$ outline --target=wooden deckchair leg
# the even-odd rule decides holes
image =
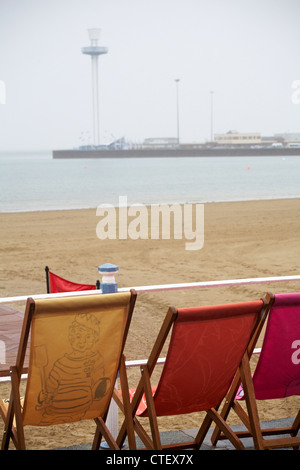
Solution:
[[[293,423],[292,428],[291,436],[293,437],[297,436],[298,433],[300,428],[300,409]],[[298,450],[299,448],[299,446],[294,446],[293,448],[294,450]]]
[[[259,450],[264,450],[262,431],[261,433],[260,423],[256,401],[254,388],[252,379],[250,366],[248,354],[245,353],[242,360],[240,369],[243,386],[244,390],[244,394],[250,423],[251,431],[253,437],[254,443],[255,448]]]
[[[25,451],[25,441],[23,424],[23,420],[21,408],[21,403],[19,387],[20,385],[20,379],[16,367],[11,367],[11,374],[12,392],[14,399],[14,409],[16,424],[16,431],[18,443],[18,448]]]
[[[198,449],[200,448],[209,429],[212,422],[212,418],[210,417],[208,413],[206,413],[206,415],[198,432],[195,439],[196,449]]]
[[[295,419],[292,427],[293,429],[293,434],[291,435],[296,436],[299,431],[300,427],[300,409]]]
[[[6,416],[6,420],[5,425],[2,442],[2,450],[7,450],[9,446],[10,439],[12,439],[17,449],[21,450],[25,450],[25,442],[23,426],[22,414],[20,401],[19,386],[20,379],[19,378],[16,367],[15,366],[11,368],[11,394],[8,408]],[[16,428],[14,428],[14,418],[16,421]]]
[[[95,422],[97,427],[96,428],[92,445],[92,450],[98,450],[100,446],[102,438],[102,436],[101,427],[96,419],[94,420]]]
[[[6,417],[5,425],[3,433],[1,448],[1,450],[8,450],[9,446],[10,439],[12,436],[13,416],[13,411],[8,410]]]
[[[1,450],[8,450],[9,446],[10,439],[12,436],[13,421],[14,417],[13,402],[13,396],[11,391],[8,409],[4,408],[2,410],[1,414],[3,418],[4,422],[4,428],[1,447]]]
[[[139,422],[136,417],[133,420],[134,429],[137,434],[145,445],[146,449],[151,450],[153,449],[153,443]],[[125,413],[123,401],[119,394],[117,390],[114,390],[113,398],[124,415],[125,415]],[[121,443],[119,439],[120,435],[120,432],[116,441],[120,448],[122,447],[123,443],[124,442]],[[126,423],[125,419],[123,424],[127,424]],[[132,415],[131,411],[130,409],[131,417]]]
[[[132,418],[130,399],[129,394],[129,390],[124,355],[122,355],[120,365],[119,373],[123,400],[124,412],[127,428],[127,434],[129,449],[132,450],[136,450],[136,444],[134,432],[133,417]]]
[[[5,410],[2,410],[1,415],[5,424],[5,428],[3,432],[2,444],[1,445],[1,450],[8,450],[10,441],[10,439],[12,440],[16,448],[18,448],[18,441],[16,431],[16,429],[13,424],[13,420],[14,414],[12,415]],[[8,420],[8,416],[12,416],[12,420]]]
[[[95,423],[96,421],[97,428],[94,439],[92,447],[92,450],[98,450],[101,442],[102,436],[104,437],[110,448],[110,449],[115,450],[120,450],[119,446],[116,443],[112,435],[108,429],[104,421],[101,417],[94,419]]]
[[[236,434],[235,434],[227,424],[222,418],[219,413],[217,413],[215,409],[211,408],[213,409],[207,410],[207,413],[216,424],[221,430],[227,438],[233,445],[236,449],[241,450],[245,450],[245,448],[243,444]]]
[[[251,426],[249,420],[249,418],[247,414],[242,407],[238,401],[239,400],[235,400],[232,406],[233,409],[242,422],[249,432],[251,435]]]
[[[151,429],[154,448],[156,450],[162,449],[161,441],[160,436],[155,408],[152,392],[150,380],[150,375],[147,366],[141,368],[142,376],[144,380],[144,388],[149,418]]]

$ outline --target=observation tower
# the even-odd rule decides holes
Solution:
[[[108,48],[98,46],[98,42],[100,38],[101,29],[94,29],[96,28],[88,30],[89,37],[91,42],[90,46],[81,48],[82,53],[86,54],[91,56],[92,70],[92,82],[93,104],[93,130],[94,146],[96,147],[100,145],[99,119],[99,108],[98,75],[98,56],[108,53]]]

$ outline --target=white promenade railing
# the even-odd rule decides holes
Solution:
[[[161,291],[196,289],[218,287],[222,287],[257,284],[275,283],[296,281],[300,281],[300,275],[295,275],[293,276],[267,277],[227,280],[222,280],[203,282],[172,284],[158,285],[118,288],[118,292],[126,292],[133,288],[138,293]],[[34,299],[55,298],[73,296],[102,294],[100,290],[91,290],[89,291],[63,292],[64,293],[47,294],[31,295],[12,297],[0,298],[0,303],[9,303],[22,301],[26,301],[29,296]],[[116,438],[118,434],[118,408],[115,402],[112,400],[106,422],[114,438]],[[143,360],[126,361],[126,366],[127,368],[143,366],[147,361],[147,359],[141,359]],[[160,358],[157,364],[163,364],[166,358]],[[254,353],[260,353],[260,348],[255,348]],[[21,377],[26,378],[26,373]],[[3,378],[2,379],[7,380],[7,378]]]
[[[143,293],[157,291],[182,290],[189,289],[209,288],[213,287],[232,286],[269,283],[274,283],[296,281],[300,281],[300,275],[296,275],[292,276],[267,277],[255,278],[240,279],[228,280],[221,280],[202,282],[157,285],[143,286],[118,288],[118,292],[126,292],[133,288],[138,293]],[[37,294],[22,296],[0,298],[0,303],[8,303],[22,301],[26,301],[28,297],[35,299],[55,298],[78,295],[77,296],[91,294],[102,294],[101,290],[91,290],[87,291],[64,292],[51,294]]]

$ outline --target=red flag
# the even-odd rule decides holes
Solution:
[[[80,284],[69,281],[49,271],[50,291],[50,293],[69,292],[75,291],[96,290],[96,285],[84,284]]]

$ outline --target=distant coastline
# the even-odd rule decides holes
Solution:
[[[255,156],[259,157],[266,156],[300,156],[300,148],[272,148],[268,147],[260,148],[247,148],[243,147],[235,148],[218,147],[208,148],[201,147],[193,148],[188,148],[181,147],[177,148],[170,148],[126,149],[80,149],[52,150],[52,157],[55,159],[79,159],[102,158],[146,158],[179,157],[232,157]]]

